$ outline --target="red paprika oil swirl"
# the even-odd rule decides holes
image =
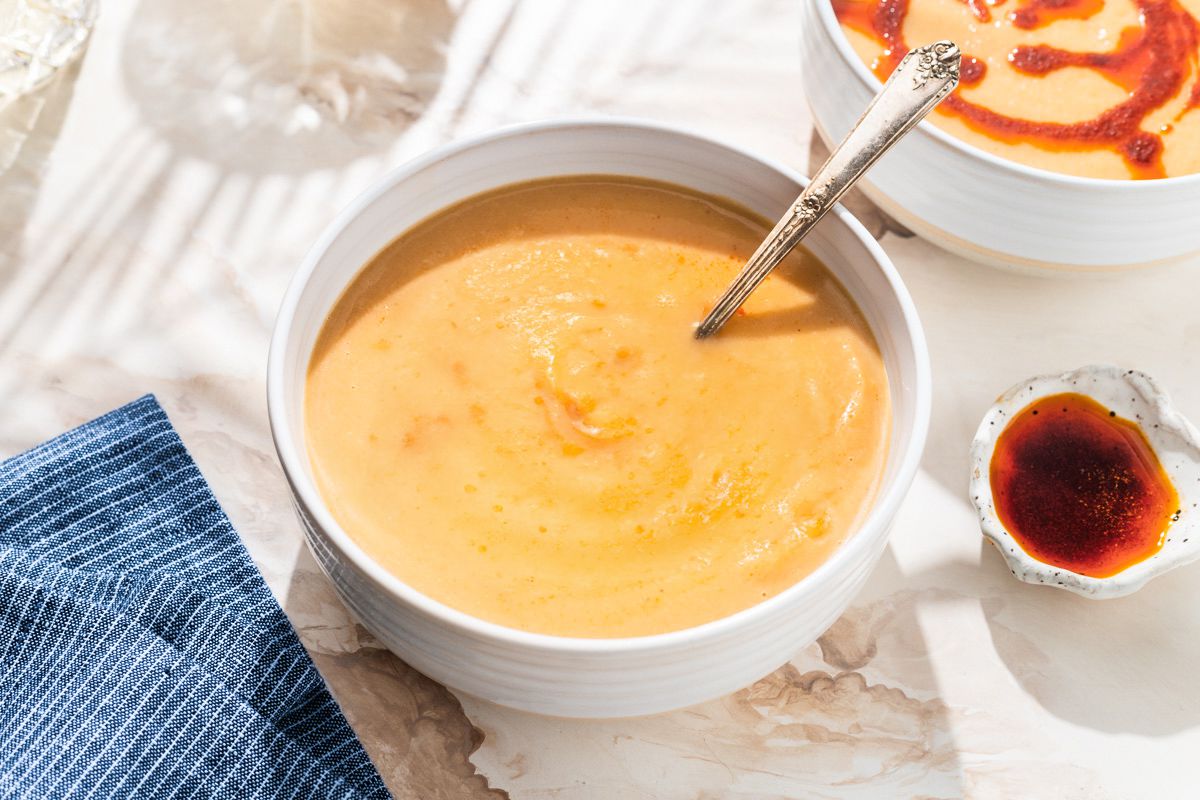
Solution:
[[[1003,114],[964,99],[957,91],[942,103],[938,111],[961,118],[966,125],[996,140],[1008,143],[1027,142],[1049,150],[1070,151],[1109,149],[1123,157],[1133,179],[1166,178],[1161,135],[1141,128],[1146,117],[1181,93],[1189,75],[1199,69],[1197,51],[1200,46],[1200,25],[1177,0],[1133,0],[1143,24],[1122,30],[1116,49],[1109,52],[1073,52],[1046,45],[1018,46],[1009,56],[1009,64],[1019,72],[1038,77],[1071,66],[1095,71],[1127,91],[1127,98],[1091,119],[1072,123],[1041,122]],[[875,66],[877,76],[885,80],[909,49],[902,32],[911,0],[831,0],[838,21],[881,44],[884,54]],[[1007,24],[1026,30],[1038,29],[1062,19],[1086,19],[1103,8],[1105,0],[1018,0],[1014,9],[1004,17]],[[985,78],[986,65],[964,52],[961,85],[973,86]],[[962,0],[980,23],[991,23],[993,10],[1008,0]],[[1182,113],[1200,106],[1200,83],[1196,84]]]
[[[997,438],[990,465],[990,481],[994,506],[1001,523],[1028,554],[1044,563],[1096,578],[1109,577],[1155,554],[1162,546],[1168,528],[1179,512],[1177,493],[1139,425],[1117,415],[1090,398],[1073,392],[1042,398],[1021,409]]]

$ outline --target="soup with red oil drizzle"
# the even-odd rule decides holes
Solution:
[[[1200,0],[917,0],[833,0],[833,9],[856,50],[880,79],[886,78],[913,44],[947,37],[959,43],[964,53],[959,90],[941,104],[934,122],[955,136],[997,154],[1038,167],[1092,177],[1160,178],[1200,171]]]
[[[1013,418],[997,440],[990,464],[990,482],[995,508],[1001,523],[1026,552],[1041,562],[1096,578],[1109,577],[1155,554],[1162,546],[1169,526],[1179,515],[1179,497],[1140,426],[1081,394],[1067,393],[1045,397],[1026,406]]]

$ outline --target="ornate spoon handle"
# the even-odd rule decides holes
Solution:
[[[961,54],[954,42],[944,41],[913,49],[902,60],[856,124],[813,177],[799,197],[751,257],[743,269],[696,330],[696,339],[706,338],[717,332],[765,278],[870,166],[958,85]]]

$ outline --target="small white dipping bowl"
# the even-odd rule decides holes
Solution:
[[[978,513],[983,534],[996,546],[1014,576],[1025,583],[1049,585],[1095,599],[1122,597],[1141,589],[1148,581],[1175,568],[1200,559],[1200,439],[1200,433],[1174,406],[1166,392],[1144,373],[1109,365],[1089,365],[1070,372],[1033,377],[1016,384],[1000,396],[981,422],[971,446],[970,495]],[[1113,411],[1120,417],[1137,423],[1178,494],[1179,513],[1167,531],[1161,550],[1109,577],[1095,578],[1038,560],[1027,552],[1001,521],[992,492],[990,470],[997,442],[1010,423],[1031,403],[1046,397],[1066,393],[1084,395]]]
[[[927,431],[931,392],[927,348],[914,306],[894,267],[874,240],[846,210],[837,207],[804,242],[845,285],[868,320],[885,358],[894,418],[884,481],[867,520],[823,565],[789,589],[747,610],[691,629],[644,637],[605,639],[568,638],[516,630],[465,614],[413,589],[371,559],[332,517],[315,485],[306,449],[303,409],[307,365],[320,327],[342,291],[372,256],[408,228],[451,204],[499,186],[550,176],[607,173],[663,180],[730,199],[774,220],[798,194],[803,180],[798,174],[736,148],[680,131],[631,121],[563,121],[517,127],[439,149],[391,173],[342,212],[309,253],[289,287],[276,322],[268,368],[268,405],[273,437],[312,551],[348,606],[381,641],[416,669],[453,688],[506,706],[558,716],[611,717],[642,715],[690,705],[729,693],[768,674],[821,634],[842,612],[866,580],[885,545],[888,528],[917,470]]]
[[[987,153],[948,134],[924,121],[876,164],[860,186],[880,208],[923,237],[952,252],[980,262],[1008,268],[1098,271],[1153,265],[1200,252],[1200,173],[1155,180],[1113,180],[1078,177],[1034,168]],[[882,85],[850,47],[829,0],[802,0],[802,82],[821,139],[832,147],[847,133]]]

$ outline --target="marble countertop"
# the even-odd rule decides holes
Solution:
[[[1105,361],[1144,369],[1171,391],[1181,410],[1200,421],[1200,261],[1110,277],[1045,278],[1002,273],[941,252],[885,219],[861,199],[850,201],[902,271],[925,320],[936,375],[932,430],[923,466],[869,587],[830,631],[781,670],[733,696],[680,712],[645,719],[590,722],[537,718],[454,695],[388,654],[347,615],[304,545],[270,441],[263,398],[267,343],[277,302],[301,255],[339,208],[386,170],[439,143],[511,122],[578,113],[635,115],[680,124],[739,143],[805,170],[821,154],[799,86],[798,0],[559,0],[212,0],[106,0],[89,53],[49,90],[0,112],[0,403],[0,454],[9,455],[149,391],[166,408],[397,798],[878,798],[882,797],[1165,798],[1193,794],[1200,775],[1200,566],[1180,568],[1127,599],[1098,602],[1016,582],[981,536],[966,494],[968,444],[980,417],[996,394],[1028,375]]]

